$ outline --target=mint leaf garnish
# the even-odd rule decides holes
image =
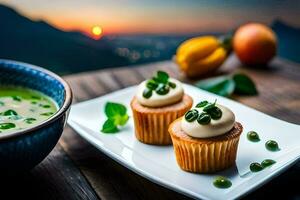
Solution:
[[[107,119],[104,123],[102,127],[101,132],[106,133],[115,133],[119,131],[118,126],[124,126],[127,122],[129,118],[129,117],[127,114],[127,108],[123,105],[119,103],[109,102],[107,102],[105,106],[105,113],[107,117]]]
[[[127,111],[127,109],[124,105],[120,104],[119,103],[107,102],[105,106],[105,113],[108,118],[114,117],[118,115],[125,115]]]
[[[119,131],[119,130],[112,120],[108,119],[104,122],[104,123],[102,127],[102,130],[100,130],[104,133],[115,133]]]
[[[167,83],[168,83],[169,76],[166,72],[162,71],[158,71],[157,74],[156,78],[158,82],[166,84]]]

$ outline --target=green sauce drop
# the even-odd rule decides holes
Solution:
[[[219,176],[215,178],[213,182],[213,185],[218,188],[224,189],[228,188],[232,186],[232,182],[227,178],[222,176]]]
[[[261,162],[262,167],[264,167],[265,168],[270,166],[276,163],[276,161],[271,159],[266,159]]]
[[[251,172],[258,172],[264,169],[264,168],[260,163],[254,162],[256,163],[252,163],[250,164],[250,168]]]
[[[266,142],[265,145],[266,149],[270,151],[279,151],[280,150],[279,146],[277,142],[273,140],[270,140]]]
[[[250,131],[247,133],[247,137],[249,141],[254,142],[259,142],[260,140],[258,133],[254,131]]]

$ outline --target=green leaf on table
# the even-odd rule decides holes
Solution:
[[[119,130],[112,120],[111,119],[107,119],[104,123],[102,127],[102,128],[101,132],[106,133],[115,133],[119,131]]]
[[[107,117],[107,119],[104,123],[101,131],[104,133],[115,133],[119,131],[118,126],[124,126],[127,122],[129,118],[129,117],[127,114],[127,108],[123,105],[119,103],[109,102],[107,102],[105,106],[105,113]]]
[[[255,84],[251,79],[251,78],[244,74],[240,73],[236,73],[232,75],[221,76],[200,81],[196,84],[196,86],[204,90],[223,96],[228,97],[234,93],[237,94],[250,95],[254,95],[258,94]]]
[[[246,75],[241,73],[238,73],[233,75],[233,80],[235,83],[235,88],[234,92],[237,94],[250,95],[254,95],[258,94],[258,92],[256,88],[255,84],[251,79],[251,78]]]
[[[197,82],[196,85],[198,87],[201,89],[217,94],[221,96],[226,96],[226,97],[230,96],[233,92],[235,88],[235,84],[233,80],[228,76],[219,76],[221,77],[207,79],[202,81]]]

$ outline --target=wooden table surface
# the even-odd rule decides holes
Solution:
[[[30,199],[64,199],[68,200],[75,199],[189,199],[183,195],[162,187],[134,173],[111,159],[92,146],[67,126],[58,144],[48,157],[40,164],[30,172],[17,176],[2,178],[0,184],[1,198],[9,194],[11,199],[15,198]],[[234,97],[234,99],[260,111],[289,122],[300,124],[300,65],[278,58],[273,61],[268,69],[252,69],[242,67],[235,57],[231,56],[216,74],[222,74],[238,70],[246,73],[253,78],[260,92],[259,96],[247,97]],[[97,97],[116,90],[136,84],[147,78],[151,77],[156,70],[160,69],[166,71],[172,76],[186,82],[194,82],[185,78],[171,61],[166,61],[144,65],[102,70],[71,75],[63,77],[71,84],[74,95],[74,103]],[[300,161],[292,167],[269,183],[248,195],[244,199],[265,199],[269,196],[280,197],[287,199],[300,199],[299,183],[300,171]]]

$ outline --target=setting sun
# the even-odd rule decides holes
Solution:
[[[102,28],[99,26],[95,26],[92,28],[92,32],[93,36],[95,39],[99,39],[101,36],[103,32]]]

